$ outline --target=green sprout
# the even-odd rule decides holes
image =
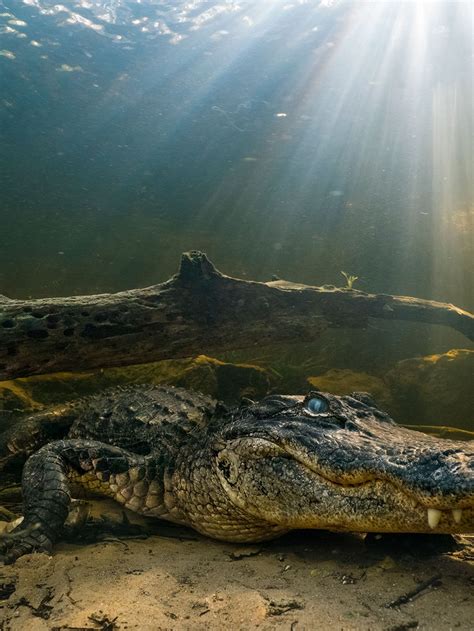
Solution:
[[[345,288],[349,289],[353,289],[354,281],[358,280],[358,276],[352,275],[349,274],[344,271],[341,270],[341,274],[345,277],[346,281],[346,286]]]

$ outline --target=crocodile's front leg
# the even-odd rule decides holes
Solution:
[[[104,443],[77,439],[56,441],[45,446],[29,458],[24,468],[22,483],[24,506],[24,521],[0,542],[0,551],[6,563],[11,563],[19,557],[33,551],[50,551],[53,544],[60,534],[67,516],[71,497],[70,485],[71,481],[89,490],[112,497],[133,510],[145,512],[141,509],[152,501],[156,507],[163,501],[163,487],[158,483],[160,462],[150,458],[137,455]]]

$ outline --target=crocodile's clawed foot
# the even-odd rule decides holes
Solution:
[[[0,560],[7,564],[13,563],[21,556],[34,552],[50,552],[52,548],[52,542],[41,527],[41,524],[37,523],[25,527],[23,524],[10,533],[0,536]]]

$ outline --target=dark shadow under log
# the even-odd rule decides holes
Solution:
[[[367,293],[343,288],[309,286],[280,281],[265,283],[241,280],[222,275],[202,252],[183,253],[179,273],[163,284],[113,294],[29,300],[12,300],[0,295],[0,380],[45,373],[117,366],[190,356],[199,353],[211,354],[227,350],[285,341],[315,341],[327,327],[365,328],[372,317],[390,320],[408,320],[450,326],[474,341],[474,316],[452,305],[409,297]]]

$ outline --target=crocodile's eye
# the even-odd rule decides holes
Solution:
[[[306,410],[313,414],[317,414],[325,412],[330,408],[326,400],[321,397],[315,396],[311,398],[306,402]]]

